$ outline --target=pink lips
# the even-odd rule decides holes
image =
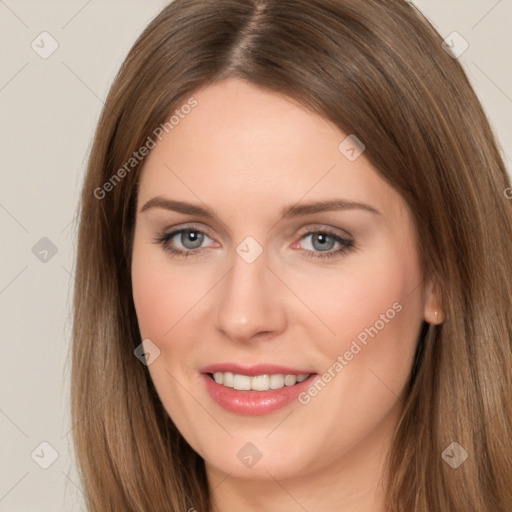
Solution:
[[[251,376],[267,374],[294,374],[296,375],[313,373],[312,371],[300,369],[294,369],[282,366],[275,365],[261,364],[250,366],[244,366],[233,363],[223,363],[219,364],[215,364],[207,366],[199,370],[202,373],[229,372],[236,374],[239,374]]]
[[[252,416],[258,416],[271,413],[293,402],[301,392],[307,389],[316,375],[310,370],[286,368],[282,366],[262,364],[246,367],[231,363],[210,365],[200,370],[208,393],[215,402],[229,412]],[[291,386],[285,386],[280,389],[264,391],[244,390],[236,390],[216,383],[210,375],[216,372],[228,372],[251,376],[267,374],[312,374],[304,381]]]

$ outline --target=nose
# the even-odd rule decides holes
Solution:
[[[249,341],[259,338],[273,338],[285,329],[287,321],[285,302],[282,284],[267,266],[266,252],[263,252],[255,261],[249,263],[235,253],[233,257],[233,266],[219,285],[218,288],[216,316],[216,326],[226,337],[239,342]]]

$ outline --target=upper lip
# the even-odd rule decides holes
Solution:
[[[314,373],[308,370],[292,368],[273,364],[263,364],[265,363],[250,366],[246,366],[234,363],[219,363],[206,366],[200,369],[200,373],[230,372],[234,374],[238,374],[250,376],[269,374],[288,374],[297,375]]]

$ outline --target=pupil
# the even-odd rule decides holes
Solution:
[[[194,249],[200,247],[203,239],[203,235],[197,232],[192,231],[182,232],[182,243],[186,248],[190,249]]]
[[[330,236],[331,235],[323,234],[319,234],[313,237],[313,245],[316,249],[323,250],[327,250],[332,248],[332,244],[333,240]],[[318,246],[315,245],[315,242],[319,242]]]

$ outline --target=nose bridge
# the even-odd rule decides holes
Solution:
[[[273,276],[267,267],[268,260],[265,251],[256,254],[250,240],[247,244],[243,242],[238,246],[237,251],[233,256],[232,268],[223,281],[217,307],[217,328],[224,332],[229,337],[238,340],[247,340],[259,333],[266,333],[277,332],[284,328],[285,320],[285,314],[283,304],[279,299],[279,291],[273,281]]]

